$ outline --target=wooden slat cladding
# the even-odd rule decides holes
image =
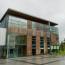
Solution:
[[[47,40],[47,36],[46,32],[43,32],[44,42],[44,54],[48,54],[48,49]]]
[[[28,20],[27,21],[27,55],[32,55],[32,21]]]
[[[21,28],[12,27],[8,28],[8,33],[15,33],[23,35],[27,35],[27,30],[22,28]]]
[[[27,55],[32,55],[32,29],[28,29],[27,32]]]
[[[36,32],[36,54],[40,54],[40,31],[38,29]]]
[[[54,45],[58,43],[58,38],[56,34],[51,33],[51,41],[52,45]]]

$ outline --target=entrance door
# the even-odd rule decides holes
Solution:
[[[18,49],[18,57],[22,57],[23,55],[23,51],[22,47],[19,46]]]
[[[15,43],[15,47],[17,51],[17,56],[20,57],[25,56],[26,52],[26,48],[27,38],[25,35],[17,35],[15,39],[16,45]]]
[[[26,55],[26,46],[22,45],[17,45],[16,48],[16,53],[17,57],[21,57]]]
[[[8,58],[14,58],[15,56],[15,51],[12,47],[12,49],[9,49],[8,52]]]
[[[7,56],[8,58],[21,57],[25,55],[26,54],[25,51],[26,53],[25,48],[26,50],[27,37],[23,35],[19,35],[11,34],[9,35],[8,36],[7,49]]]

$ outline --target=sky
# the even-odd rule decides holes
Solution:
[[[43,19],[49,20],[58,24],[58,26],[57,26],[59,30],[59,40],[62,41],[64,40],[65,36],[65,0],[0,0],[0,20],[4,14],[8,8],[9,8],[22,12],[29,14],[34,16],[39,17]]]

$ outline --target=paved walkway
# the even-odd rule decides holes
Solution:
[[[14,58],[8,59],[0,59],[0,65],[65,65],[65,57],[60,57],[50,56],[46,55],[48,56],[44,55],[46,56],[42,55],[38,55],[40,56],[35,56],[23,57],[12,59]]]

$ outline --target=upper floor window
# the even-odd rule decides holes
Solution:
[[[23,28],[27,28],[27,20],[18,18],[13,16],[9,16],[9,19],[8,26],[11,27]]]

